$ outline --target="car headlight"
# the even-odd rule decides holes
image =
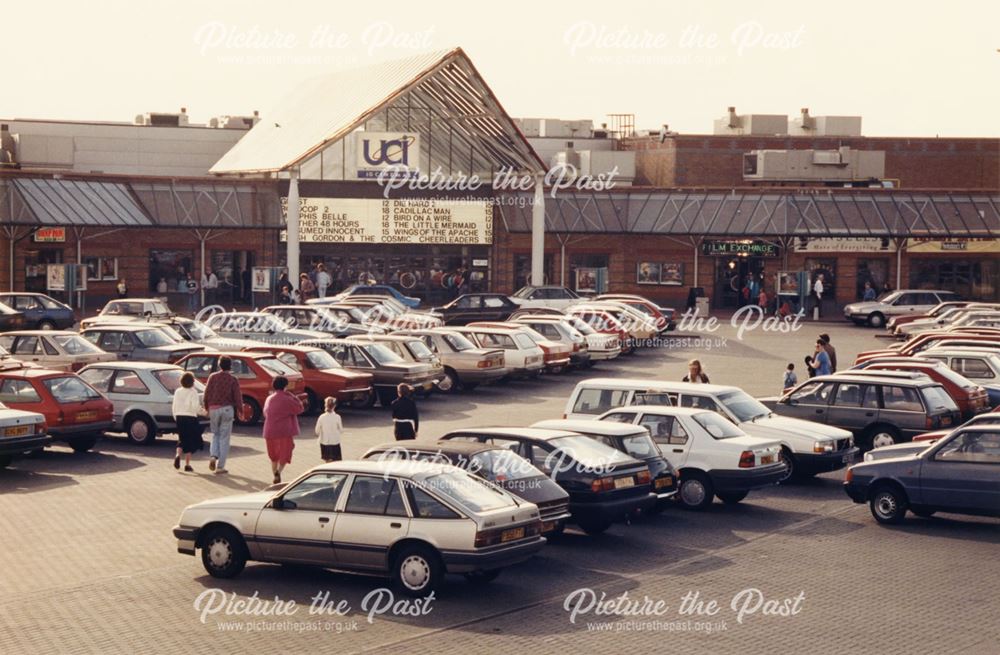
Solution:
[[[834,442],[830,441],[819,441],[814,444],[813,449],[814,453],[824,453],[833,452],[835,448]]]

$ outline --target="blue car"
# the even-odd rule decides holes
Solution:
[[[962,514],[1000,517],[1000,425],[974,424],[958,428],[923,451],[858,464],[849,468],[844,484],[845,493],[856,503],[868,503],[876,521],[883,524],[897,524],[903,521],[908,511],[926,519],[938,511]]]
[[[22,329],[64,330],[72,327],[76,321],[73,310],[67,305],[41,293],[21,292],[9,292],[0,294],[0,302],[23,314],[24,318]]]
[[[338,296],[343,297],[365,295],[390,296],[411,309],[415,309],[419,307],[421,303],[420,298],[410,297],[405,295],[395,288],[389,285],[376,284],[374,285],[359,285],[350,286]]]

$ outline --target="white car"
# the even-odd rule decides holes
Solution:
[[[116,360],[117,356],[102,350],[75,332],[48,330],[11,331],[0,335],[0,347],[10,352],[12,356],[24,362],[30,362],[46,368],[67,371],[76,371],[91,363]]]
[[[52,441],[51,437],[47,433],[47,428],[44,415],[36,412],[12,409],[0,403],[0,469],[7,467],[13,460],[27,453],[40,451]]]
[[[509,297],[520,307],[545,307],[559,309],[564,309],[581,301],[581,297],[577,293],[566,287],[550,285],[538,286],[527,285],[519,289]]]
[[[324,332],[292,327],[276,315],[262,312],[226,312],[215,314],[205,321],[206,325],[221,337],[229,339],[243,339],[277,345],[291,345],[307,339],[321,339],[330,336]]]
[[[595,418],[611,409],[636,405],[693,407],[717,412],[751,436],[776,441],[781,445],[783,459],[787,467],[784,480],[842,469],[857,458],[859,452],[849,431],[824,424],[774,414],[764,405],[738,387],[721,385],[634,379],[593,378],[579,382],[569,398],[565,410],[564,418]]]
[[[480,348],[499,349],[504,351],[505,366],[510,370],[510,377],[527,377],[541,374],[544,367],[544,352],[528,335],[522,332],[495,328],[481,327],[457,326],[450,329],[462,334],[477,344]]]
[[[156,320],[169,318],[174,315],[165,302],[158,298],[128,298],[124,299],[115,299],[108,302],[98,315],[80,320],[80,330],[97,325],[111,324],[118,325],[127,322]]]
[[[504,490],[458,468],[444,464],[412,461],[370,460],[331,463],[317,466],[286,486],[203,502],[186,508],[173,532],[180,553],[194,555],[199,548],[204,569],[213,577],[229,578],[240,574],[248,560],[304,564],[391,577],[405,594],[423,597],[433,592],[445,573],[461,573],[476,582],[493,580],[503,568],[528,559],[545,545],[537,505],[516,499]]]
[[[775,440],[752,437],[718,413],[702,409],[658,406],[636,406],[611,410],[600,416],[599,420],[637,424],[645,427],[679,476],[679,488],[677,497],[684,507],[701,510],[711,505],[714,496],[726,503],[739,503],[751,490],[774,485],[786,477],[786,466],[782,459],[780,443]]]

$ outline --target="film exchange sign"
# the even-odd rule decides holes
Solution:
[[[465,201],[429,199],[300,198],[300,243],[444,244],[491,245],[493,233],[492,205],[486,201]],[[286,240],[283,231],[280,239]]]

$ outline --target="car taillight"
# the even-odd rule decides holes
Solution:
[[[591,488],[592,492],[597,493],[604,491],[609,491],[615,489],[614,478],[598,478],[592,481]]]
[[[34,424],[34,430],[35,434],[42,434],[47,433],[47,425],[43,420],[42,422],[38,422]]]
[[[651,480],[651,475],[649,469],[641,471],[636,475],[638,484],[648,484]]]
[[[490,368],[492,365],[492,360],[488,359],[486,360],[481,360],[477,362],[477,368]]]
[[[753,451],[743,451],[740,456],[739,464],[739,468],[751,468],[755,466],[755,457]]]
[[[848,467],[846,471],[845,478],[845,482],[851,482],[853,479],[853,467]]]
[[[57,417],[57,423],[62,423],[64,420],[64,413],[62,409],[61,408],[58,412]]]

